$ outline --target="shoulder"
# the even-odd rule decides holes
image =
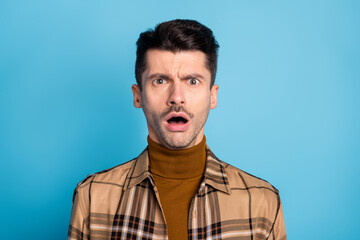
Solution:
[[[229,164],[223,162],[228,177],[230,182],[232,183],[233,187],[254,188],[262,188],[268,190],[277,194],[278,190],[272,185],[267,181],[261,178],[257,177],[238,168]]]
[[[279,201],[279,190],[267,181],[246,172],[238,168],[224,162],[222,162],[225,168],[226,173],[230,187],[232,191],[247,191],[253,198],[257,199],[261,199],[272,202],[277,205]]]
[[[260,226],[267,226],[263,229],[267,228],[268,233],[276,234],[280,237],[285,235],[285,230],[281,202],[278,190],[266,180],[262,179],[226,163],[222,162],[229,184],[232,193],[228,195],[229,201],[233,211],[239,210],[239,212],[244,211],[244,206],[248,205],[248,213],[254,224]],[[233,216],[231,211],[228,216]]]
[[[209,157],[217,162],[221,165],[225,172],[226,177],[231,190],[239,191],[243,190],[256,192],[265,195],[269,195],[269,197],[278,198],[279,192],[276,188],[267,181],[261,178],[257,177],[242,170],[226,162],[221,160],[208,148],[208,152],[207,153]]]
[[[81,181],[78,183],[75,189],[75,194],[79,191],[85,190],[86,191],[95,184],[96,185],[110,185],[119,187],[123,187],[124,184],[127,176],[136,159],[135,157],[134,159],[111,168],[100,171],[93,174],[91,174],[86,177]]]

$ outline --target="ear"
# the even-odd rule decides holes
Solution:
[[[140,108],[142,107],[141,104],[141,92],[139,86],[135,84],[133,84],[132,87],[133,97],[134,95],[133,103],[136,108]]]
[[[210,108],[213,109],[217,107],[217,95],[219,87],[218,85],[213,85],[211,89],[211,101]]]

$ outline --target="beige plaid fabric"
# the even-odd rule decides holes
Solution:
[[[77,185],[74,194],[73,206],[68,235],[68,239],[167,239],[167,228],[158,193],[149,169],[149,162],[147,148],[137,158],[123,164],[89,176]],[[197,193],[194,197],[189,210],[188,239],[230,239],[253,240],[271,239],[286,240],[286,235],[283,214],[278,190],[267,182],[255,177],[219,160],[207,146],[207,160],[203,180]]]

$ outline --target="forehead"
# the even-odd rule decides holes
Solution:
[[[146,68],[144,72],[144,77],[157,73],[161,73],[170,75],[174,75],[195,73],[200,74],[204,76],[204,78],[210,78],[210,72],[207,67],[206,60],[206,56],[203,52],[199,51],[183,51],[175,52],[163,50],[153,49],[149,49],[146,54]]]

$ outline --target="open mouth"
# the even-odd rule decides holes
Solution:
[[[166,121],[170,124],[185,124],[189,121],[188,120],[180,116],[176,116],[178,117],[172,117]]]
[[[189,126],[189,119],[187,115],[182,113],[176,114],[178,113],[173,113],[169,115],[168,116],[166,120],[166,125],[167,129],[173,132],[183,132],[187,130]]]

